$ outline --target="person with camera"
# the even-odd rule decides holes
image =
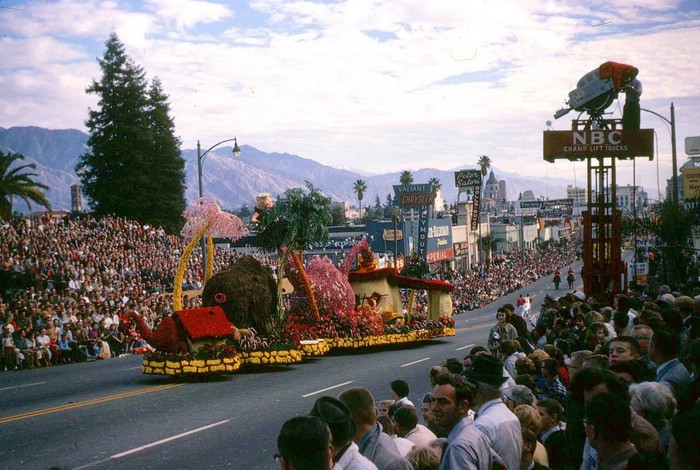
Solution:
[[[519,337],[516,328],[511,324],[507,323],[507,313],[505,308],[500,307],[497,312],[496,316],[497,320],[497,324],[490,330],[487,344],[491,352],[495,355],[499,352],[501,343],[506,340],[513,340]]]

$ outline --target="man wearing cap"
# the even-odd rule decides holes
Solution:
[[[340,401],[332,397],[319,397],[309,415],[319,418],[327,424],[331,431],[333,451],[332,456],[335,463],[333,470],[376,470],[377,466],[359,452],[359,448],[352,439],[356,431],[356,427],[349,409]]]
[[[455,374],[444,373],[439,375],[434,379],[436,384],[433,390],[431,408],[434,421],[449,431],[447,439],[447,445],[443,452],[439,470],[490,470],[494,464],[492,451],[487,437],[475,427],[468,416],[469,408],[475,396],[475,387],[463,377]]]
[[[502,386],[506,379],[502,375],[503,364],[493,356],[487,355],[482,355],[475,358],[472,368],[464,374],[469,381],[476,385],[476,392],[474,403],[478,408],[474,425],[489,438],[491,446],[509,468],[519,468],[522,446],[522,434],[520,422],[502,401]]]

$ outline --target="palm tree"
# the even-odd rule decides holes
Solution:
[[[318,321],[320,317],[317,303],[310,283],[302,262],[303,250],[310,245],[315,244],[323,245],[329,241],[328,225],[332,222],[331,209],[331,199],[325,196],[309,182],[306,181],[306,192],[301,188],[293,188],[286,191],[283,198],[279,198],[274,206],[260,215],[257,239],[258,246],[268,252],[275,252],[284,247],[277,269],[278,295],[278,319],[282,320],[284,316],[284,304],[282,296],[281,282],[284,277],[284,271],[288,257],[291,257],[302,278],[309,303],[310,303],[314,318]]]
[[[486,176],[486,175],[488,171],[491,167],[491,158],[486,155],[481,155],[478,160],[477,164],[480,168],[482,176]]]
[[[401,185],[409,185],[413,183],[413,177],[412,173],[408,170],[405,170],[401,172],[400,177],[400,181]]]
[[[433,200],[433,205],[434,207],[434,202],[437,195],[440,190],[442,185],[440,179],[436,177],[431,177],[428,181],[428,183],[432,185],[432,191],[431,195]],[[434,213],[435,212],[435,208],[433,208]]]
[[[38,175],[33,172],[23,172],[26,170],[36,170],[36,164],[34,163],[12,167],[14,163],[24,160],[25,156],[18,153],[11,154],[0,151],[0,219],[8,218],[12,215],[13,197],[17,197],[23,200],[31,211],[31,201],[51,211],[50,203],[43,192],[49,189],[46,185],[38,182],[33,179]]]
[[[359,205],[359,210],[360,220],[362,217],[362,202],[364,195],[365,191],[367,191],[367,186],[364,180],[359,179],[354,182],[353,190],[357,195]]]

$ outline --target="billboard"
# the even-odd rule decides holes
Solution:
[[[474,187],[473,202],[473,206],[471,216],[471,230],[473,231],[478,229],[479,225],[480,206],[481,186],[479,185]]]
[[[430,221],[428,232],[428,241],[426,261],[432,263],[443,260],[454,258],[454,250],[452,241],[451,224],[451,219],[434,219]]]
[[[431,184],[412,184],[410,185],[394,185],[395,197],[400,207],[405,208],[417,208],[419,215],[419,223],[417,236],[418,240],[416,253],[425,260],[427,255],[428,227],[429,223],[428,216],[429,208],[434,201],[434,197],[432,193],[433,188]]]
[[[480,170],[462,170],[455,172],[455,185],[457,188],[461,188],[473,186],[477,186],[481,185],[482,175]]]
[[[686,200],[700,199],[700,168],[686,168],[682,170],[683,180],[683,199]]]
[[[573,211],[573,198],[566,198],[564,199],[553,199],[542,201],[540,201],[540,207],[538,212],[538,216],[544,218],[555,218],[567,216],[571,216]]]
[[[653,161],[654,139],[654,129],[622,130],[600,129],[598,130],[554,131],[547,130],[543,132],[543,156],[546,161],[553,162],[557,159],[569,159],[574,160],[606,157],[624,159],[639,157],[647,157]]]
[[[454,243],[453,242],[453,247],[454,257],[468,256],[469,252],[469,243],[465,241],[464,242]]]
[[[416,207],[426,205],[432,205],[434,199],[432,192],[432,185],[428,184],[412,184],[410,185],[394,185],[395,197],[398,201],[399,205],[404,208]]]
[[[685,151],[687,155],[692,156],[696,155],[700,155],[700,136],[696,136],[692,137],[685,137]]]

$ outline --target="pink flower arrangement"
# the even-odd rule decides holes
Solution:
[[[208,234],[214,237],[228,238],[235,241],[248,234],[249,231],[241,219],[233,214],[222,211],[217,203],[212,199],[208,197],[202,197],[195,204],[184,211],[183,215],[187,220],[181,231],[181,235],[188,241],[197,235],[202,229],[208,225]]]

